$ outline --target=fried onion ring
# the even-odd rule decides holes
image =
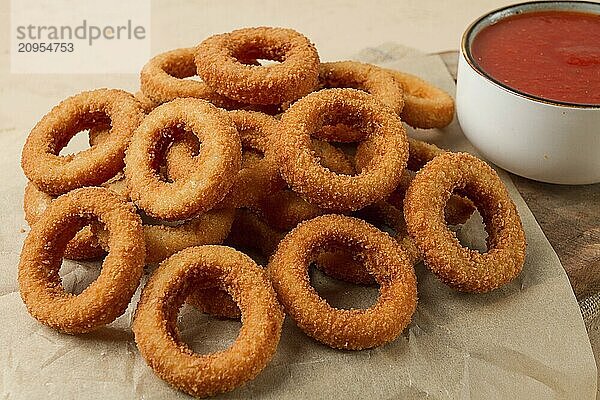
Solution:
[[[241,313],[236,303],[228,293],[220,287],[208,287],[210,288],[198,287],[187,296],[186,303],[190,304],[203,313],[222,318],[229,319],[240,319]]]
[[[396,70],[383,68],[382,70],[389,73],[398,84],[403,87],[404,95],[404,107],[400,115],[402,120],[412,127],[425,129],[438,128],[442,128],[450,124],[454,117],[455,106],[454,101],[449,94],[418,77],[417,76]]]
[[[283,114],[280,124],[281,135],[278,141],[281,148],[280,159],[280,172],[290,187],[309,202],[324,209],[341,212],[357,210],[387,197],[397,186],[408,157],[408,145],[406,133],[400,121],[390,108],[383,105],[369,94],[353,89],[325,89],[311,94],[298,101]],[[311,135],[332,119],[336,122],[346,123],[366,133],[366,138],[358,146],[359,151],[362,146],[368,146],[372,155],[358,174],[352,176],[335,173],[322,166],[311,150]]]
[[[64,258],[75,260],[91,260],[101,258],[105,253],[105,251],[98,242],[96,237],[88,225],[79,231],[68,243],[64,253]],[[54,199],[51,195],[44,193],[31,182],[27,183],[24,193],[24,202],[23,202],[25,218],[31,227],[41,216]],[[128,191],[121,173],[103,184],[102,186],[128,198]]]
[[[261,198],[277,189],[281,188],[283,184],[279,175],[276,155],[271,146],[269,136],[277,132],[278,121],[273,117],[257,112],[236,110],[228,112],[240,136],[243,155],[242,167],[237,174],[231,189],[219,206],[237,208],[255,206]],[[190,160],[198,153],[199,149],[196,143],[188,141],[178,141],[171,146],[166,155],[167,175],[174,180],[180,179],[192,172],[195,166]]]
[[[334,348],[357,350],[379,346],[394,340],[408,324],[416,308],[417,296],[416,278],[411,264],[406,254],[390,236],[362,220],[350,217],[335,215],[325,215],[302,223],[283,239],[267,267],[276,292],[286,311],[304,332],[315,339]],[[367,309],[351,310],[334,309],[311,288],[308,273],[308,266],[320,248],[328,247],[333,245],[344,246],[356,254],[380,286],[380,295],[376,304]]]
[[[241,29],[207,38],[196,47],[195,60],[198,74],[209,86],[222,95],[240,102],[252,104],[280,104],[287,101],[293,101],[309,93],[317,86],[319,70],[319,56],[314,46],[306,37],[291,29],[262,27]],[[266,66],[255,66],[243,64],[240,60],[257,59],[262,58],[281,62],[280,63]]]
[[[261,200],[256,210],[265,221],[265,223],[277,230],[288,231],[294,228],[301,222],[327,213],[328,212],[314,205],[309,203],[296,193],[288,189],[285,189],[267,196]]]
[[[185,221],[177,221],[177,223],[169,223],[157,221],[145,216],[142,217],[144,238],[146,246],[146,254],[145,263],[150,264],[159,263],[177,252],[189,247],[222,243],[229,234],[235,213],[235,209],[218,209],[199,214],[193,218]],[[93,231],[102,247],[108,251],[106,230],[96,230],[97,226],[93,226]]]
[[[509,282],[519,274],[524,264],[526,241],[520,218],[515,205],[512,201],[506,188],[494,170],[483,161],[467,153],[446,153],[436,157],[419,171],[408,189],[404,203],[404,210],[409,233],[422,253],[428,268],[438,276],[444,283],[457,290],[472,292],[488,292]],[[486,226],[488,251],[483,253],[462,246],[454,233],[448,229],[444,216],[444,207],[454,190],[458,190],[470,198],[476,205]]]
[[[437,156],[446,153],[447,151],[439,147],[434,144],[408,137],[409,147],[409,158],[407,162],[407,168],[415,172],[419,170],[428,162]]]
[[[315,257],[314,266],[326,275],[332,278],[342,281],[359,285],[369,286],[377,284],[372,275],[367,271],[361,261],[354,258],[354,255],[350,253],[347,249],[339,248],[331,248],[324,251]]]
[[[81,188],[55,199],[33,226],[25,241],[21,255],[18,277],[21,296],[30,314],[40,322],[60,331],[71,334],[88,332],[111,322],[125,311],[139,284],[143,271],[145,253],[141,221],[132,206],[124,201],[124,198],[109,190],[102,188]],[[62,260],[62,255],[69,241],[83,227],[88,224],[94,216],[108,229],[110,251],[104,260],[99,277],[79,295],[68,294],[62,286],[59,271]]]
[[[153,110],[144,120],[134,134],[127,152],[125,173],[132,198],[141,209],[152,217],[166,221],[182,220],[211,209],[222,200],[232,186],[241,165],[241,145],[240,138],[231,120],[227,114],[204,100],[185,98],[166,103]],[[158,173],[158,169],[164,150],[173,140],[182,135],[185,131],[193,132],[202,143],[202,153],[192,161],[195,167],[193,172],[182,179],[170,182],[161,179]]]
[[[226,246],[202,246],[189,248],[174,255],[162,263],[152,276],[143,291],[132,326],[138,348],[150,367],[163,379],[175,387],[193,396],[202,397],[230,391],[255,377],[267,364],[275,353],[280,337],[284,315],[265,271],[244,254]],[[177,316],[180,307],[191,292],[200,285],[211,287],[223,287],[233,298],[241,310],[243,325],[235,342],[227,350],[205,355],[196,354],[181,340],[177,325]]]
[[[90,227],[86,226],[79,231],[68,243],[64,252],[64,257],[68,259],[79,260],[88,260],[97,259],[103,256],[105,252],[98,242]],[[40,219],[45,211],[53,201],[53,197],[41,191],[30,181],[25,188],[24,197],[24,212],[27,223],[32,226]]]
[[[41,119],[30,133],[23,148],[21,164],[26,176],[41,190],[52,195],[58,195],[80,187],[100,185],[115,175],[124,168],[124,154],[133,133],[143,119],[144,113],[138,101],[130,94],[122,90],[110,89],[99,89],[93,91],[83,92],[64,100]],[[72,137],[80,131],[96,126],[106,126],[111,125],[109,139],[100,144],[75,154],[59,156],[60,150],[65,147]]]
[[[437,156],[448,152],[440,148],[433,144],[411,138],[409,138],[409,158],[407,164],[408,171],[403,177],[400,184],[387,200],[387,202],[396,207],[402,210],[405,193],[413,179],[416,171],[418,171],[428,162]],[[453,194],[448,201],[445,208],[445,217],[448,224],[453,225],[462,225],[469,219],[475,210],[475,207],[471,200],[465,197]]]
[[[475,210],[476,209],[473,203],[468,198],[454,194],[452,194],[444,209],[445,219],[448,225],[461,225],[467,222]],[[401,210],[402,209],[406,193],[416,174],[415,172],[406,170],[401,182],[388,198],[386,202],[395,207]]]

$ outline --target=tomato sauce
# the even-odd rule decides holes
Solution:
[[[471,48],[472,57],[482,70],[501,83],[518,91],[546,99],[569,103],[600,105],[600,15],[588,13],[567,11],[537,11],[519,14],[505,18],[481,30],[473,40]]]

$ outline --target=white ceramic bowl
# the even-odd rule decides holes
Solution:
[[[470,25],[463,35],[458,67],[456,101],[458,118],[463,131],[472,144],[489,160],[510,172],[539,181],[562,184],[587,184],[600,182],[600,105],[586,106],[547,100],[523,93],[508,87],[493,79],[474,62],[470,49],[473,39],[481,29],[505,17],[523,12],[545,10],[559,10],[582,11],[600,14],[600,3],[565,1],[521,3],[493,11],[483,16]]]

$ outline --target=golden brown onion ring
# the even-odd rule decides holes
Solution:
[[[407,167],[410,171],[407,172],[396,189],[386,201],[396,207],[402,210],[405,193],[415,175],[416,171],[418,171],[428,162],[437,156],[446,153],[447,151],[436,146],[436,145],[415,139],[409,137],[409,157]],[[475,210],[474,204],[466,197],[453,194],[448,201],[445,208],[445,217],[448,224],[453,225],[462,225],[469,219]]]
[[[319,83],[319,88],[352,88],[361,90],[371,94],[384,104],[392,108],[398,115],[402,112],[404,101],[403,89],[388,72],[374,65],[352,61],[339,61],[337,62],[328,62],[320,64]]]
[[[41,119],[31,131],[23,148],[21,164],[26,176],[41,190],[52,195],[58,195],[80,187],[100,185],[114,176],[123,169],[125,152],[134,131],[142,121],[144,114],[140,105],[131,94],[121,90],[111,89],[99,89],[93,91],[83,92],[64,100]],[[100,144],[75,154],[60,156],[59,153],[76,133],[86,129],[98,126],[105,127],[111,125],[109,138]]]
[[[404,107],[401,114],[401,119],[409,125],[416,128],[428,129],[433,128],[442,128],[450,124],[454,117],[455,106],[454,101],[449,94],[418,77],[414,75],[391,69],[382,69],[391,74],[394,79],[404,89]]]
[[[82,228],[68,243],[64,252],[64,258],[76,260],[88,260],[97,259],[103,256],[105,252],[98,242],[97,238],[93,233],[89,225]],[[50,205],[54,198],[38,189],[32,182],[28,182],[24,194],[24,207],[25,219],[31,227],[40,219],[45,211]]]
[[[315,47],[306,37],[291,29],[263,27],[241,29],[207,38],[196,48],[195,62],[198,74],[209,86],[222,95],[240,102],[252,104],[277,104],[298,99],[310,92],[317,86],[319,70],[319,57]],[[277,61],[280,63],[264,66],[254,66],[245,64],[239,60],[266,59]]]
[[[143,271],[145,253],[141,221],[132,206],[126,202],[124,198],[107,189],[101,188],[84,188],[75,190],[54,200],[37,222],[33,226],[25,241],[21,255],[18,275],[20,294],[30,314],[42,323],[65,333],[83,333],[91,331],[111,322],[124,312],[139,284]],[[99,277],[78,295],[67,293],[62,286],[59,271],[62,261],[62,256],[68,243],[81,228],[90,223],[95,216],[108,232],[108,242],[110,250],[103,262]]]
[[[161,264],[152,276],[144,289],[136,310],[133,327],[136,342],[141,354],[156,374],[173,386],[193,396],[204,397],[230,391],[257,376],[274,355],[279,341],[284,315],[264,270],[247,256],[231,248],[223,246],[201,246],[186,249],[172,256]],[[180,307],[191,292],[200,286],[223,287],[233,298],[241,310],[243,324],[238,337],[230,347],[220,352],[204,355],[196,354],[181,340],[177,325],[177,317]]]
[[[221,318],[230,319],[240,319],[241,313],[238,306],[229,293],[228,293],[220,287],[211,287],[207,288],[203,287],[198,287],[191,291],[186,300],[186,303],[190,304],[203,313]]]
[[[449,286],[458,290],[472,292],[488,292],[509,282],[519,274],[524,264],[526,241],[520,218],[515,205],[512,201],[506,188],[494,170],[483,161],[467,153],[446,153],[436,157],[419,171],[408,189],[404,203],[404,211],[409,233],[422,253],[428,268]],[[463,247],[454,233],[448,229],[444,216],[444,208],[454,190],[458,190],[473,201],[481,214],[486,227],[488,251],[484,253]]]
[[[278,140],[280,148],[280,171],[283,177],[291,188],[309,202],[324,209],[341,212],[357,210],[387,197],[397,186],[408,157],[408,145],[406,133],[400,121],[391,109],[382,104],[369,94],[353,89],[326,89],[313,93],[296,102],[283,114],[280,124],[281,135]],[[333,121],[347,124],[365,132],[367,136],[358,146],[358,152],[362,146],[367,146],[372,157],[365,161],[359,173],[355,175],[338,174],[322,166],[311,150],[311,135],[327,123]]]
[[[302,223],[283,239],[268,265],[268,270],[276,292],[286,311],[304,332],[315,339],[332,347],[353,350],[365,349],[382,345],[395,339],[409,323],[416,308],[417,295],[416,280],[413,268],[407,255],[390,236],[367,223],[355,218],[336,215],[325,215]],[[345,246],[361,260],[380,286],[380,295],[376,304],[367,309],[357,309],[344,310],[333,308],[311,288],[308,273],[308,266],[320,249],[334,245]]]
[[[199,99],[186,98],[173,100],[158,107],[148,114],[133,136],[127,152],[125,173],[132,198],[139,207],[152,217],[166,221],[182,220],[211,209],[222,200],[232,186],[241,165],[241,145],[240,138],[231,120],[226,113],[207,102]],[[160,178],[158,171],[164,150],[174,141],[186,131],[193,132],[202,143],[202,153],[191,161],[195,167],[193,172],[182,179],[170,183]]]
[[[177,225],[171,226],[164,224],[144,224],[143,227],[147,251],[146,260],[147,263],[158,263],[169,257],[173,254],[188,247],[211,244],[221,244],[229,234],[236,210],[229,208],[208,211]]]

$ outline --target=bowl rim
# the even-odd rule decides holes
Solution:
[[[471,53],[471,47],[469,40],[473,34],[474,29],[484,20],[489,18],[496,14],[500,14],[513,9],[518,12],[523,6],[541,5],[542,7],[532,10],[523,11],[523,13],[539,11],[544,9],[551,10],[560,4],[566,4],[575,6],[574,8],[583,4],[594,6],[599,6],[600,3],[592,1],[568,0],[555,0],[551,1],[545,0],[537,0],[517,3],[494,9],[480,16],[469,25],[464,32],[461,39],[461,54],[472,69],[488,81],[502,89],[508,92],[538,103],[543,103],[555,106],[584,109],[600,109],[600,104],[584,103],[575,103],[549,99],[523,92],[507,85],[496,79],[484,70],[475,62]],[[516,14],[506,15],[498,18],[496,22],[507,18]]]

